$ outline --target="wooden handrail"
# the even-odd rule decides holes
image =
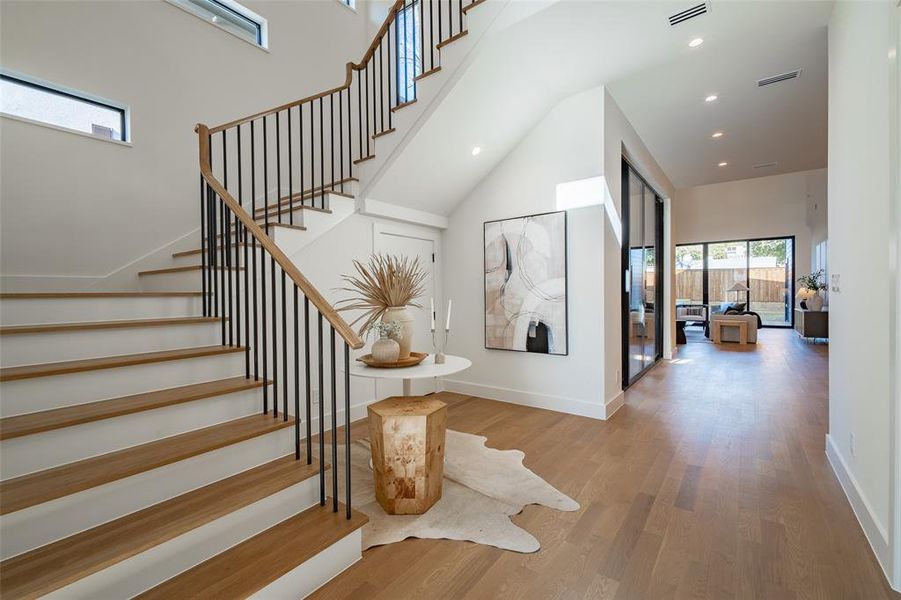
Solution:
[[[330,95],[348,89],[351,85],[354,71],[360,71],[366,68],[367,64],[374,54],[395,18],[397,11],[403,7],[407,0],[396,0],[369,47],[359,63],[347,63],[345,69],[346,74],[344,84],[323,92],[245,117],[217,126],[209,128],[209,133],[214,134],[248,122],[286,110]]]
[[[272,240],[215,177],[212,173],[210,147],[209,143],[211,130],[205,124],[199,124],[195,127],[199,140],[199,163],[201,174],[206,182],[238,218],[249,233],[253,236],[278,264],[286,275],[290,278],[342,338],[351,348],[358,349],[364,345],[363,341],[344,319],[306,278]]]

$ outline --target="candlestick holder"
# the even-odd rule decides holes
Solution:
[[[435,364],[445,364],[446,356],[444,352],[447,345],[449,334],[449,330],[445,330],[444,342],[439,344],[435,329],[432,333],[433,346],[436,352],[435,355]]]

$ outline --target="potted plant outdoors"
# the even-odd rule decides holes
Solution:
[[[808,310],[814,311],[818,311],[822,310],[823,304],[823,300],[818,291],[827,289],[824,277],[824,269],[820,270],[798,278],[801,288],[796,296],[805,300]]]
[[[373,344],[371,352],[373,359],[378,363],[394,363],[398,361],[400,353],[400,346],[396,339],[402,332],[402,325],[396,321],[386,321],[382,320],[372,324],[369,329],[370,332],[375,332],[379,337]]]
[[[351,325],[364,321],[359,330],[361,336],[377,321],[398,322],[402,330],[396,338],[400,348],[398,360],[409,359],[413,334],[412,325],[414,318],[409,307],[422,308],[415,300],[423,295],[427,275],[422,268],[418,257],[413,258],[388,255],[372,255],[366,266],[356,260],[352,261],[358,275],[345,275],[341,277],[348,286],[339,289],[355,294],[349,298],[338,302],[336,306],[339,311],[362,310],[363,314],[353,321]]]

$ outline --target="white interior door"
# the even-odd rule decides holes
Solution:
[[[411,309],[415,316],[413,327],[412,351],[432,354],[434,350],[432,344],[429,305],[430,298],[434,298],[439,314],[439,321],[444,309],[438,309],[439,301],[435,284],[434,269],[435,240],[424,236],[420,237],[413,233],[405,233],[400,229],[378,228],[374,234],[375,253],[414,257],[418,256],[427,276],[424,288],[424,296],[418,300],[424,309]],[[415,396],[435,392],[435,383],[433,379],[412,380],[412,392]],[[379,396],[401,394],[400,383],[387,380],[379,380]],[[398,389],[394,390],[395,385]]]

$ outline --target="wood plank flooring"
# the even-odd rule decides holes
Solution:
[[[448,427],[487,436],[489,447],[524,450],[525,465],[580,502],[581,510],[569,514],[531,505],[512,520],[539,538],[543,549],[528,556],[470,543],[413,539],[366,551],[362,560],[314,594],[316,599],[530,598],[664,599],[668,598],[867,599],[899,598],[889,588],[825,456],[824,442],[828,421],[827,346],[805,343],[792,330],[761,330],[760,343],[743,349],[698,341],[681,346],[676,361],[661,363],[627,392],[626,405],[607,422],[448,393],[439,396],[449,404]],[[352,427],[354,437],[365,436],[365,421]]]

